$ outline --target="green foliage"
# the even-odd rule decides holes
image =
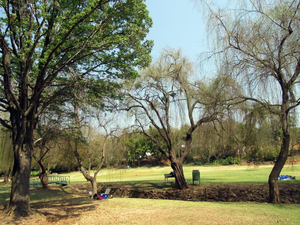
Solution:
[[[37,171],[31,171],[30,176],[39,176],[39,172],[40,173],[37,169]]]
[[[40,173],[39,170],[33,170],[32,172],[31,170],[30,176],[39,176]],[[49,173],[50,174],[53,172],[50,170]],[[47,175],[48,173],[48,171],[46,170]]]
[[[151,153],[149,154],[154,155],[159,154],[158,151],[156,144],[153,141],[143,134],[140,134],[136,133],[135,136],[128,139],[124,142],[127,147],[128,151],[127,149],[128,160],[132,160],[145,157],[146,153]]]
[[[218,165],[235,165],[233,164],[240,165],[241,163],[241,161],[239,159],[232,157],[228,157],[225,159],[217,159],[213,161],[213,164]]]
[[[151,61],[150,53],[153,45],[152,41],[146,40],[146,36],[152,24],[144,0],[137,0],[117,1],[113,0],[63,1],[36,1],[32,3],[20,1],[25,7],[20,7],[13,2],[1,0],[0,5],[3,9],[0,14],[0,21],[2,29],[1,35],[3,39],[0,46],[1,50],[0,58],[7,60],[0,69],[0,73],[3,81],[8,80],[6,84],[2,83],[2,92],[6,92],[11,94],[1,107],[7,109],[10,103],[11,99],[32,99],[28,105],[19,103],[21,107],[29,107],[22,109],[26,116],[30,115],[30,110],[38,115],[44,110],[52,105],[61,106],[67,101],[71,100],[76,103],[75,96],[79,96],[79,93],[84,93],[84,99],[94,106],[102,107],[104,102],[100,100],[105,96],[116,98],[121,98],[116,92],[120,87],[122,80],[133,79],[138,75],[137,69],[146,67]],[[25,89],[14,88],[21,85]],[[30,89],[30,92],[24,90]]]
[[[264,161],[276,161],[276,160],[278,156],[280,151],[280,147],[278,146],[267,146],[264,148],[260,150],[263,152],[263,157]]]
[[[280,151],[280,146],[274,146],[270,145],[268,146],[260,147],[256,147],[247,152],[247,153],[243,158],[248,160],[251,161],[276,161],[277,158]]]

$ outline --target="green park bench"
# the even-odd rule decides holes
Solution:
[[[49,176],[47,177],[48,181],[48,184],[57,184],[66,185],[70,184],[70,176]],[[30,186],[35,187],[42,186],[42,184],[39,178],[33,178],[35,179],[30,179]]]

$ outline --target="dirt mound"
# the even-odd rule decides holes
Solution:
[[[216,201],[223,202],[245,202],[249,201],[256,202],[268,202],[268,184],[251,184],[247,185],[243,184],[223,184],[221,185],[209,185],[191,186],[189,189],[183,190],[172,189],[168,190],[154,190],[148,191],[136,189],[126,188],[120,188],[122,187],[115,188],[111,187],[111,193],[115,197],[144,198],[151,199],[168,199],[173,200],[196,201],[208,201],[212,202]],[[279,184],[280,194],[282,203],[293,203],[300,204],[300,184]],[[84,191],[91,187],[87,184],[77,184],[75,187]],[[104,192],[107,187],[102,185],[98,187],[98,192]]]

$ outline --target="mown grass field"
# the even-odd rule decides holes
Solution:
[[[273,166],[274,165],[250,166],[233,166],[184,166],[184,173],[187,183],[192,185],[192,170],[200,170],[200,176],[201,184],[210,184],[239,183],[267,183],[269,175]],[[143,167],[141,168],[119,169],[104,169],[99,172],[97,177],[97,181],[103,183],[112,184],[116,183],[121,184],[130,184],[134,185],[143,184],[151,183],[152,184],[158,184],[158,186],[165,186],[163,174],[170,173],[172,168],[168,167],[150,167],[152,168]],[[290,182],[300,182],[300,165],[286,165],[283,169],[281,174],[295,176],[299,178],[294,181],[287,181]],[[80,172],[75,172],[62,175],[70,176],[71,183],[81,183],[86,181]],[[170,181],[172,181],[171,177]]]
[[[186,201],[115,198],[102,201],[93,200],[84,195],[75,193],[70,188],[62,189],[56,185],[52,185],[50,189],[36,188],[31,188],[31,204],[34,214],[30,218],[16,221],[8,217],[3,213],[0,214],[0,224],[78,224],[197,224],[299,224],[300,218],[300,205],[296,204],[284,204],[276,205],[264,203],[252,203],[248,202],[238,203],[203,202],[190,202]],[[271,164],[270,166],[219,166],[215,167],[189,166],[184,167],[185,177],[190,185],[192,182],[192,170],[199,170],[201,174],[201,184],[215,184],[234,183],[238,184],[253,183],[267,183],[268,176],[272,168]],[[165,183],[163,174],[171,171],[170,167],[154,167],[152,168],[139,168],[102,170],[97,177],[98,182],[112,185],[117,184],[126,184],[140,188],[144,188],[148,189],[155,188],[165,188],[172,187],[173,183]],[[280,182],[299,183],[300,171],[300,165],[284,166],[282,174],[296,176],[296,181],[282,181]],[[2,210],[5,204],[9,202],[10,185],[0,185],[0,209]],[[61,174],[71,177],[71,183],[87,183],[80,172]]]

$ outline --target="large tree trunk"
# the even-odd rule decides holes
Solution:
[[[279,191],[278,180],[278,176],[279,176],[282,169],[285,164],[286,160],[287,160],[289,147],[290,141],[290,134],[284,132],[283,139],[283,140],[280,153],[278,159],[277,159],[273,168],[269,176],[269,182],[268,180],[269,186],[269,203],[277,203],[275,204],[281,203]]]
[[[171,166],[175,174],[175,187],[181,190],[187,189],[188,188],[188,184],[186,182],[183,171],[182,163],[178,162],[174,161],[176,162],[171,162]]]
[[[186,160],[190,151],[192,139],[192,132],[196,129],[194,128],[190,128],[188,132],[186,133],[185,142],[185,146],[182,147],[185,149],[180,149],[181,153],[179,158],[177,158],[176,159],[174,150],[170,151],[171,155],[170,153],[171,166],[175,174],[175,187],[182,190],[186,189],[189,187],[185,179],[183,171],[183,164]]]
[[[10,201],[6,211],[8,214],[12,214],[16,216],[20,216],[27,217],[30,213],[30,195],[29,191],[30,183],[31,157],[31,148],[28,146],[25,147],[22,143],[14,144],[14,164],[12,178],[11,192]]]

